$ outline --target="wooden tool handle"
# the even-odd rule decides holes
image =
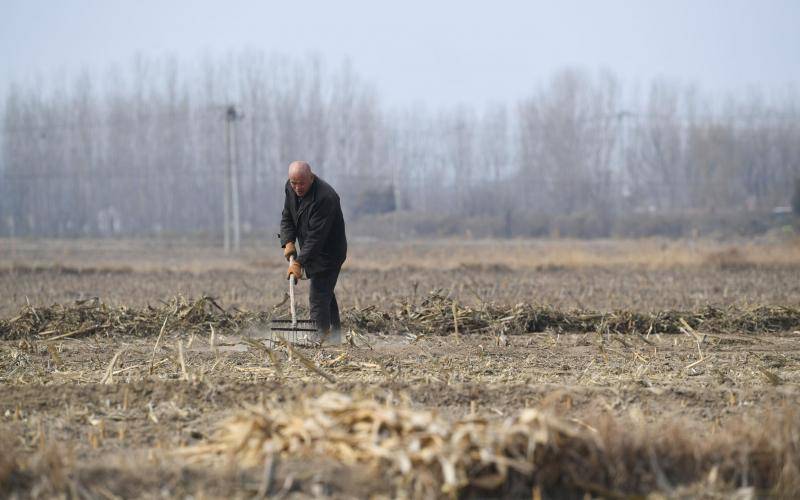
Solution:
[[[297,320],[296,313],[295,300],[294,287],[296,280],[294,275],[289,275],[289,287],[290,307],[292,323],[293,328],[297,326]],[[294,256],[290,254],[290,264],[294,263]]]

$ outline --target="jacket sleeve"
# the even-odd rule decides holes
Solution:
[[[336,209],[335,200],[329,197],[324,197],[317,202],[311,209],[309,216],[308,233],[305,237],[297,261],[304,266],[318,259],[326,240],[335,221]]]
[[[280,228],[280,239],[281,247],[285,247],[288,242],[296,242],[296,227],[290,211],[291,197],[287,186],[285,189],[285,198],[284,207],[282,213]]]

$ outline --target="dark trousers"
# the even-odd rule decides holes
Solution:
[[[338,305],[334,291],[340,269],[334,269],[317,273],[310,277],[309,300],[310,318],[316,322],[317,329],[321,332],[326,332],[331,329],[335,331],[340,331],[341,327]]]

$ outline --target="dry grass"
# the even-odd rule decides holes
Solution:
[[[732,264],[748,267],[779,266],[800,266],[800,240],[722,243],[709,240],[678,240],[656,239],[624,240],[568,240],[478,240],[474,241],[454,240],[417,241],[405,243],[373,243],[357,246],[349,265],[350,269],[388,270],[396,267],[430,269],[475,269],[514,272],[526,269],[538,270],[629,267],[653,269],[670,269],[678,267],[697,267]]]
[[[3,433],[0,437],[0,446],[4,451],[0,456],[0,491],[7,491],[19,488],[22,486],[20,478],[21,470],[17,451],[11,438]]]
[[[525,269],[576,269],[598,267],[635,267],[653,269],[668,269],[678,267],[700,267],[709,265],[754,267],[775,266],[800,266],[800,238],[749,240],[720,242],[708,239],[680,240],[654,238],[631,240],[477,240],[449,239],[404,241],[400,242],[352,241],[345,270],[385,271],[393,269],[476,269],[502,271],[517,271]],[[0,272],[52,272],[97,274],[165,271],[197,273],[213,271],[239,271],[283,267],[284,263],[276,241],[249,240],[241,252],[234,256],[226,255],[213,243],[188,240],[57,240],[0,238],[4,258],[0,259]]]

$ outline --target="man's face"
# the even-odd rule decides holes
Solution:
[[[297,174],[289,176],[289,181],[292,188],[298,197],[303,197],[308,191],[311,186],[313,178],[311,175],[305,174]]]

